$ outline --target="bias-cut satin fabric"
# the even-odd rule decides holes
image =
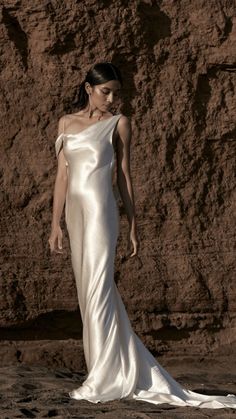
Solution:
[[[83,323],[83,341],[85,358],[88,372],[86,379],[81,386],[70,393],[70,397],[79,400],[84,399],[94,403],[123,398],[140,400],[156,404],[166,403],[178,406],[190,406],[216,409],[226,407],[236,408],[236,399],[235,395],[221,396],[212,396],[202,395],[182,388],[156,360],[143,344],[132,329],[126,310],[114,281],[114,263],[116,246],[119,230],[119,217],[117,203],[113,192],[112,181],[113,168],[115,160],[112,139],[113,133],[121,114],[117,114],[107,119],[98,121],[87,128],[76,134],[60,134],[56,140],[55,147],[57,157],[62,146],[67,164],[68,184],[65,207],[65,217],[70,243],[72,265],[76,282],[80,310]]]

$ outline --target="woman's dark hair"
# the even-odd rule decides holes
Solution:
[[[88,82],[92,86],[101,84],[113,80],[118,80],[122,86],[123,82],[120,70],[113,64],[109,62],[99,62],[90,68],[84,80],[80,85],[79,89],[77,107],[80,110],[85,108],[88,102],[88,95],[85,88],[85,83]]]

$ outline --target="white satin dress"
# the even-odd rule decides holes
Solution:
[[[88,374],[82,385],[70,393],[70,397],[77,400],[85,399],[93,403],[104,402],[123,398],[140,400],[156,404],[166,403],[177,406],[190,406],[215,409],[227,407],[236,408],[236,399],[235,395],[221,396],[214,396],[202,395],[182,388],[155,359],[132,329],[126,310],[114,281],[114,262],[119,226],[119,217],[117,203],[113,192],[112,179],[114,163],[114,151],[112,143],[113,134],[121,113],[95,123],[78,133],[72,134],[61,133],[56,140],[55,147],[57,157],[62,146],[67,163],[68,185],[65,206],[65,218],[70,242],[72,266],[76,282],[80,310],[83,323],[83,339],[84,351]]]

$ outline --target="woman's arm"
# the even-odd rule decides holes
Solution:
[[[117,139],[117,183],[122,201],[123,201],[129,224],[130,230],[130,239],[133,243],[134,251],[131,256],[137,254],[139,244],[138,241],[136,229],[136,221],[135,206],[133,189],[131,176],[130,169],[130,157],[131,129],[131,124],[129,120],[126,116],[122,116],[119,121],[117,127],[118,136]]]
[[[65,201],[67,188],[67,184],[68,180],[66,162],[62,147],[58,155],[58,164],[55,182],[54,188],[53,199],[53,210],[51,228],[51,234],[49,240],[48,239],[50,246],[51,252],[56,251],[56,245],[60,249],[62,249],[62,232],[60,226],[60,221]],[[63,131],[63,124],[64,122],[63,117],[59,120],[58,131],[59,136]]]

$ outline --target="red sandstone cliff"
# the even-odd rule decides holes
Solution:
[[[0,10],[0,59],[1,163],[0,167],[1,195],[1,246],[0,321],[3,338],[81,337],[81,320],[77,323],[78,313],[70,314],[78,305],[71,265],[68,240],[64,222],[64,256],[50,256],[47,242],[50,231],[53,186],[56,172],[55,142],[59,117],[67,112],[75,111],[79,84],[90,66],[96,61],[106,60],[112,61],[121,68],[124,78],[123,104],[122,111],[131,118],[133,127],[132,154],[132,170],[141,248],[139,257],[128,261],[122,257],[125,252],[127,227],[126,218],[120,201],[121,231],[117,252],[116,280],[135,329],[152,350],[164,352],[169,350],[195,352],[219,351],[222,345],[234,343],[235,337],[236,290],[235,286],[236,254],[236,130],[235,126],[236,108],[235,94],[236,78],[236,2],[210,0],[116,1],[50,1],[4,0]],[[26,330],[18,330],[23,325]]]

